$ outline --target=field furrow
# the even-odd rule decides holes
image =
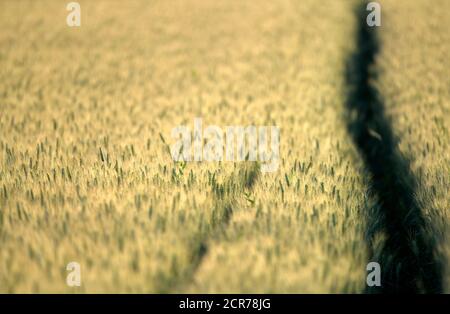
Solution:
[[[450,253],[449,246],[450,198],[448,193],[450,185],[450,137],[449,133],[450,117],[450,78],[449,74],[450,62],[450,20],[448,16],[450,1],[440,0],[431,2],[420,0],[414,1],[380,0],[383,11],[383,23],[378,33],[382,48],[376,61],[379,74],[374,82],[384,103],[386,115],[390,119],[400,152],[410,161],[409,166],[418,183],[414,197],[420,205],[429,228],[429,232],[438,246],[436,260],[440,261],[443,273],[443,290],[449,293],[450,273],[448,268]]]

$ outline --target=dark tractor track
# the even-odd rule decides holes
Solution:
[[[365,1],[356,11],[358,21],[355,52],[349,57],[346,70],[348,130],[364,162],[371,179],[370,194],[377,203],[367,214],[367,238],[370,262],[378,262],[381,267],[381,287],[366,287],[365,293],[442,293],[442,283],[441,266],[435,252],[435,239],[424,216],[420,205],[416,199],[417,180],[411,172],[408,160],[401,155],[397,147],[397,142],[394,136],[390,122],[385,115],[383,102],[371,82],[377,79],[375,64],[377,54],[381,48],[377,34],[379,27],[369,27],[366,22],[367,13]],[[384,235],[385,239],[381,246],[376,244],[375,235]]]

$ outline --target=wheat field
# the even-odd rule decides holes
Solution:
[[[324,1],[180,0],[80,1],[82,27],[67,27],[66,2],[57,0],[21,1],[0,1],[0,293],[360,293],[366,288],[367,264],[388,235],[381,233],[368,245],[366,234],[371,208],[381,202],[371,193],[372,177],[348,131],[347,92],[345,77],[346,60],[356,48],[357,19],[353,11],[362,1]],[[375,83],[382,96],[402,154],[412,160],[411,168],[421,184],[416,196],[423,206],[427,221],[440,233],[438,253],[445,266],[450,255],[448,244],[450,152],[449,136],[450,106],[448,19],[444,16],[450,2],[442,0],[430,7],[426,1],[384,1],[380,1],[383,11],[383,27],[378,31],[382,49],[376,59],[381,71]],[[182,124],[191,129],[197,116],[205,125],[278,126],[280,130],[280,161],[276,172],[264,173],[259,161],[175,162],[170,154],[171,130]],[[81,265],[81,287],[71,287],[66,284],[66,265],[74,260]],[[449,291],[450,274],[444,270],[445,291]]]

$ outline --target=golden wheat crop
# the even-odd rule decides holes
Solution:
[[[175,291],[220,292],[320,292],[359,291],[364,284],[366,255],[363,238],[365,193],[360,164],[347,136],[342,116],[344,95],[341,74],[344,56],[352,47],[347,37],[353,30],[351,2],[277,1],[152,1],[110,1],[80,2],[82,9],[82,27],[73,30],[65,25],[65,3],[61,1],[3,1],[0,12],[1,69],[0,164],[1,209],[0,292],[166,292]],[[275,174],[260,174],[258,163],[174,163],[169,155],[170,130],[177,125],[190,125],[196,116],[211,125],[278,125],[281,129],[281,163]],[[66,287],[66,264],[71,261],[78,261],[83,269],[81,288]]]
[[[365,291],[366,266],[389,234],[381,232],[369,240],[366,236],[371,208],[383,207],[382,196],[373,191],[373,179],[349,132],[347,62],[356,50],[358,25],[354,10],[362,1],[268,0],[177,0],[81,1],[82,27],[69,27],[66,23],[66,0],[21,1],[0,1],[0,293],[35,292],[82,293],[165,293],[172,292],[207,293],[332,293]],[[432,7],[426,1],[382,0],[382,25],[377,33],[382,47],[375,61],[379,74],[373,82],[380,94],[403,155],[410,159],[413,173],[420,180],[416,196],[439,241],[439,253],[450,260],[449,227],[450,120],[449,37],[448,0],[436,0]],[[175,162],[171,155],[172,129],[182,124],[192,131],[195,118],[201,118],[204,126],[278,126],[280,130],[280,159],[276,172],[264,173],[261,161]],[[74,261],[81,265],[81,287],[66,285],[67,263]],[[450,291],[450,271],[445,270],[446,291]]]

